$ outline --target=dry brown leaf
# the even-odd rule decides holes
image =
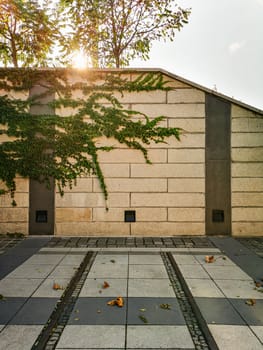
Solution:
[[[245,303],[250,306],[254,306],[256,304],[256,300],[254,299],[249,299],[248,301],[247,299]]]
[[[53,290],[63,290],[64,288],[57,283],[55,281],[53,284]]]
[[[262,282],[254,281],[256,287],[258,288],[262,286]]]
[[[117,297],[117,298],[108,302],[107,301],[107,305],[112,306],[117,305],[119,307],[123,307],[124,305],[124,301],[122,297]]]
[[[211,263],[215,262],[215,260],[214,256],[206,256],[205,259],[206,264],[207,263]]]
[[[102,287],[104,289],[111,287],[110,286],[108,282],[106,281],[104,281],[104,283]]]

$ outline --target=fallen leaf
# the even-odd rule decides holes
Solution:
[[[119,307],[123,307],[124,305],[124,301],[122,297],[117,297],[117,298],[108,302],[107,301],[107,305],[112,306],[117,305]]]
[[[109,261],[112,263],[114,263],[117,262],[113,259]]]
[[[141,308],[140,310],[139,308],[139,311],[144,312],[147,310],[145,308]]]
[[[53,284],[53,290],[63,290],[64,288],[57,283],[55,281]]]
[[[76,321],[77,321],[80,319],[78,318],[73,319]]]
[[[254,281],[256,287],[258,288],[262,286],[262,282]]]
[[[102,290],[99,290],[99,293],[102,293]]]
[[[142,320],[142,323],[143,321],[146,325],[148,322],[148,321],[146,317],[142,315],[137,316]]]
[[[102,287],[104,289],[111,287],[110,286],[108,282],[106,281],[104,281],[104,283]]]
[[[76,308],[75,313],[79,313],[79,310],[77,309]]]
[[[256,300],[254,299],[249,299],[248,301],[247,299],[245,303],[250,306],[254,306],[256,304]]]
[[[100,311],[98,308],[97,313],[101,313],[101,309]]]
[[[215,262],[215,260],[214,256],[206,256],[205,259],[206,264],[207,263],[211,263]]]
[[[168,310],[171,310],[171,305],[169,304],[160,304],[160,308]]]

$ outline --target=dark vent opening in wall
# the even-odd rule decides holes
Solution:
[[[48,217],[47,210],[37,210],[36,213],[36,222],[39,223],[47,223],[48,221]]]
[[[214,222],[221,223],[219,222],[224,222],[224,210],[217,210],[213,209],[212,212],[212,221]]]
[[[127,222],[135,222],[136,220],[136,211],[134,210],[126,210],[124,213],[124,221]]]

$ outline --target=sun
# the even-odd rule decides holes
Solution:
[[[89,65],[89,61],[87,55],[80,51],[76,51],[73,55],[72,62],[72,64],[74,68],[83,69],[87,68]]]

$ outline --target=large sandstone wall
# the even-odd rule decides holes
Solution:
[[[180,142],[172,138],[168,139],[166,144],[151,144],[149,148],[149,156],[153,165],[145,164],[142,154],[138,151],[128,149],[112,140],[99,140],[100,144],[115,145],[116,149],[110,152],[104,152],[100,154],[100,159],[105,176],[109,194],[108,206],[110,211],[105,211],[105,203],[98,182],[96,178],[81,178],[75,188],[68,190],[62,198],[56,193],[56,234],[73,235],[137,235],[205,235],[205,93],[178,81],[173,81],[169,84],[174,87],[173,91],[132,92],[117,96],[126,108],[138,111],[146,114],[151,118],[161,115],[167,116],[162,125],[173,127],[179,127],[185,130]],[[131,223],[124,222],[124,210],[136,210],[136,223]],[[67,115],[71,110],[59,110],[60,115]],[[80,92],[75,92],[75,97],[82,97]],[[131,80],[136,76],[131,75]]]
[[[263,236],[263,116],[243,108],[233,105],[232,108],[232,136],[231,140],[232,148],[232,234],[240,236]]]

